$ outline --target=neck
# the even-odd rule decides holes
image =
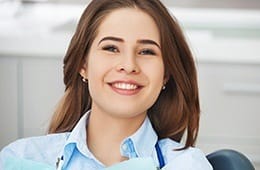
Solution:
[[[136,132],[143,122],[145,118],[146,114],[144,113],[132,118],[121,118],[115,117],[110,114],[105,113],[92,107],[92,108],[87,129],[87,143],[90,150],[95,156],[99,161],[108,166],[122,161],[128,158],[126,158],[121,156],[120,151],[120,145],[123,140],[127,137],[131,135]]]

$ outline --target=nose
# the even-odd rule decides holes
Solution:
[[[119,72],[124,72],[128,74],[135,73],[139,73],[140,71],[140,69],[136,60],[136,57],[133,55],[130,55],[126,56],[120,56],[120,58],[119,62],[116,67],[116,70]]]

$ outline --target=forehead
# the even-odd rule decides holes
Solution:
[[[151,16],[144,12],[138,9],[134,8],[121,8],[123,9],[118,9],[114,11],[113,11],[106,16],[101,23],[98,29],[98,33],[97,38],[100,37],[98,38],[105,36],[112,36],[110,35],[121,37],[127,40],[140,39],[151,39],[159,43],[160,39],[159,30],[155,22]]]

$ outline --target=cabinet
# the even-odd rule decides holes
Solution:
[[[0,148],[5,145],[14,140],[18,137],[18,109],[17,111],[18,105],[18,88],[17,84],[18,76],[18,64],[17,60],[6,58],[0,58],[0,110],[1,117],[0,122]]]
[[[210,152],[222,148],[232,148],[240,151],[244,153],[255,163],[260,162],[260,137],[259,133],[260,129],[259,116],[260,112],[259,108],[260,98],[260,63],[251,63],[244,64],[240,63],[210,62],[199,62],[198,66],[200,95],[201,103],[201,119],[200,134],[198,142],[199,147],[203,149],[206,152]]]
[[[0,139],[0,148],[13,141],[19,138],[24,137],[46,134],[46,130],[56,105],[63,94],[64,87],[62,82],[63,78],[62,71],[62,58],[26,57],[0,57],[0,77],[1,81],[0,86],[0,99],[1,113],[0,126],[1,130]]]
[[[61,59],[51,59],[49,58],[45,59],[41,58],[35,59],[26,59],[22,61],[23,66],[22,71],[23,80],[22,84],[23,90],[22,98],[23,104],[23,135],[24,137],[42,134],[45,134],[52,115],[54,111],[55,107],[62,95],[64,90],[63,86],[62,61]]]

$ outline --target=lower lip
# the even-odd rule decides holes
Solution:
[[[143,88],[139,87],[137,89],[131,90],[120,89],[115,87],[111,85],[109,85],[112,89],[112,90],[121,95],[129,96],[136,95],[138,92],[139,94],[139,91]]]

